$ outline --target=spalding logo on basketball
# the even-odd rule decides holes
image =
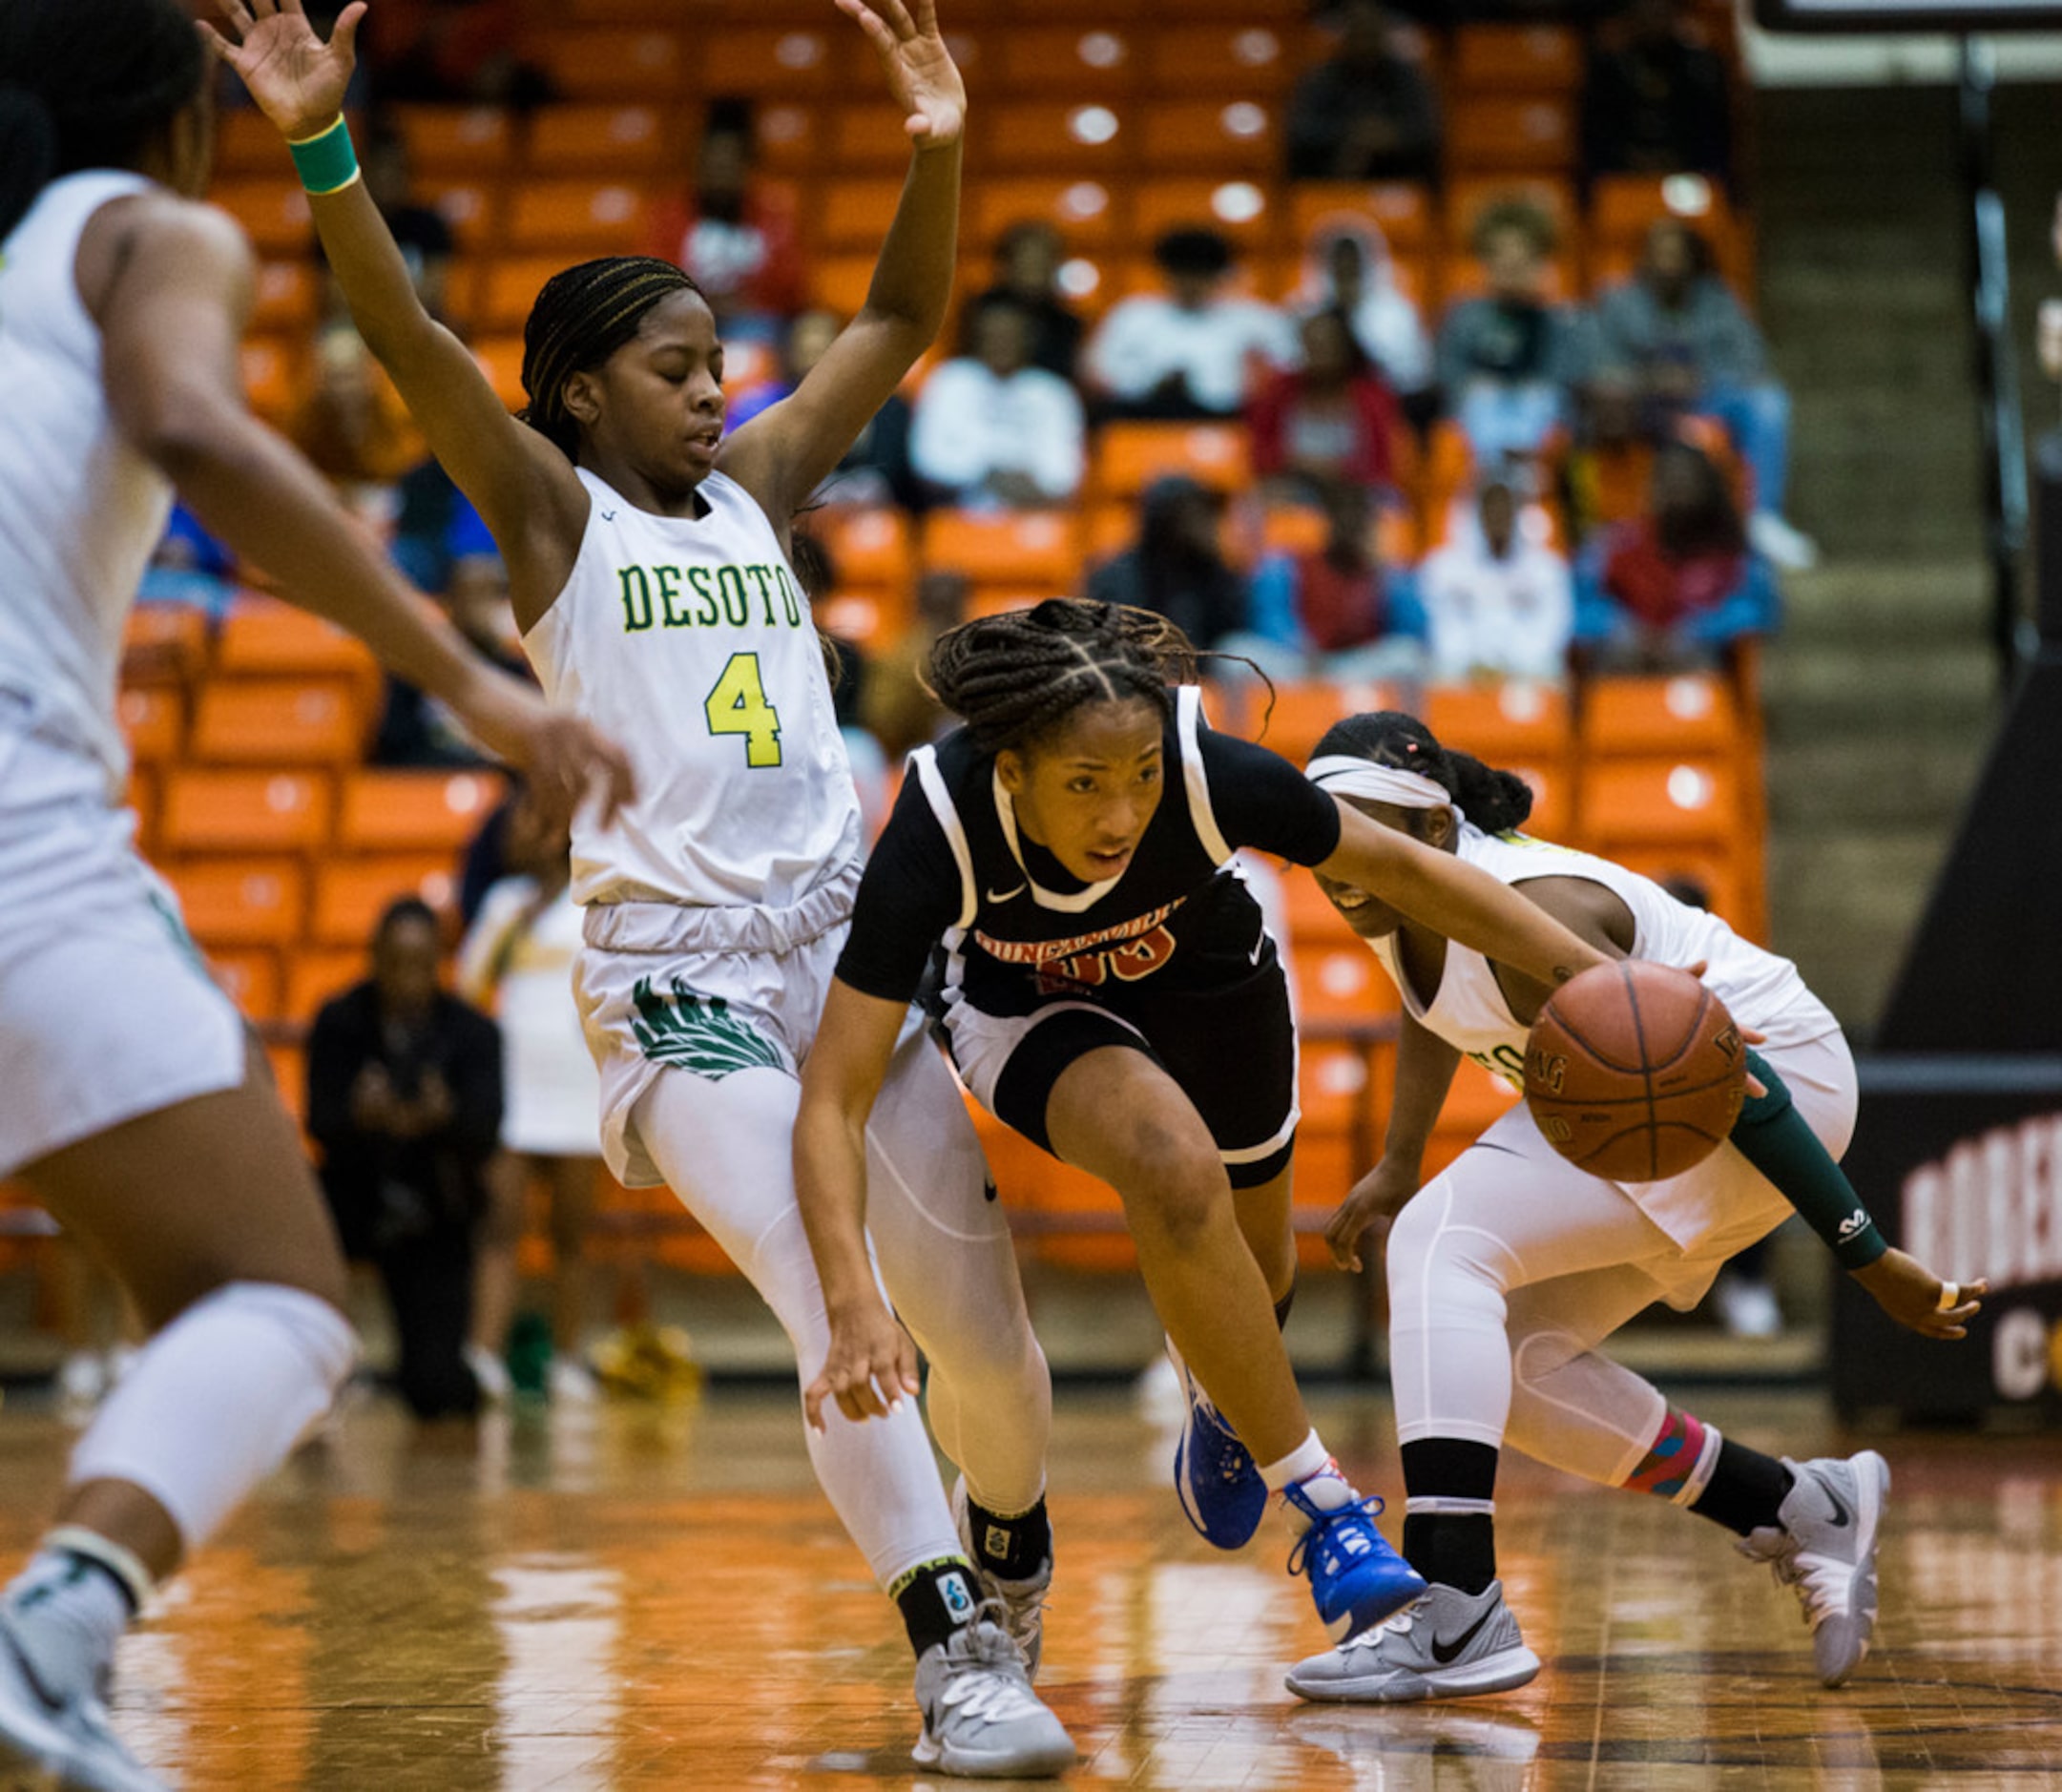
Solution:
[[[1744,1096],[1746,1049],[1725,1007],[1702,983],[1680,970],[1640,961],[1623,961],[1584,971],[1553,993],[1531,1028],[1525,1066],[1525,1096],[1542,1134],[1560,1154],[1592,1175],[1617,1181],[1641,1182],[1665,1179],[1689,1170],[1717,1149],[1733,1129]]]

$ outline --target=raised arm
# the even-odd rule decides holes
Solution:
[[[800,1110],[794,1131],[794,1168],[802,1217],[823,1287],[832,1337],[827,1361],[804,1392],[806,1419],[822,1430],[823,1401],[829,1396],[849,1420],[884,1415],[919,1389],[914,1346],[889,1311],[875,1280],[865,1240],[865,1128],[907,1011],[907,1005],[868,995],[835,978],[803,1072]]]
[[[939,32],[934,0],[878,0],[877,10],[861,0],[836,0],[871,40],[916,150],[897,212],[883,244],[865,303],[792,396],[755,417],[725,443],[719,467],[750,491],[784,536],[787,521],[836,466],[938,334],[949,300],[956,260],[965,95],[960,74]]]
[[[399,676],[444,699],[489,748],[531,774],[541,797],[566,809],[594,781],[606,784],[612,804],[629,793],[628,762],[577,719],[552,714],[527,686],[486,664],[446,620],[413,593],[340,507],[323,480],[290,445],[247,411],[240,387],[239,350],[253,289],[249,251],[231,220],[204,206],[152,194],[115,201],[97,212],[82,237],[76,266],[79,292],[101,333],[104,386],[115,425],[173,481],[206,529],[276,577],[289,600],[357,634]]]
[[[571,573],[588,513],[588,494],[563,452],[510,414],[466,346],[424,309],[395,241],[361,180],[354,177],[333,192],[310,194],[310,205],[323,249],[364,342],[388,373],[446,470],[481,512],[507,562],[518,616],[526,626],[547,608]],[[341,127],[343,96],[354,66],[354,34],[365,9],[362,0],[344,8],[326,45],[293,0],[219,0],[238,41],[207,27],[207,38],[219,58],[235,70],[268,118],[292,144]]]

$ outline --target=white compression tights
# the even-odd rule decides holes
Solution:
[[[966,1473],[974,1498],[997,1512],[1021,1511],[1041,1494],[1051,1413],[1050,1375],[1027,1317],[1009,1229],[998,1206],[985,1199],[986,1171],[977,1141],[950,1076],[921,1031],[912,1031],[899,1050],[868,1130],[868,1229],[889,1299],[930,1362],[929,1407],[940,1444]],[[805,1386],[828,1354],[827,1314],[795,1196],[791,1153],[800,1085],[782,1072],[753,1069],[714,1080],[667,1070],[636,1106],[635,1132],[676,1193],[751,1281],[788,1332]],[[884,1588],[912,1566],[960,1552],[928,1438],[913,1403],[889,1419],[851,1423],[826,1403],[824,1433],[806,1432],[814,1469],[833,1506]]]

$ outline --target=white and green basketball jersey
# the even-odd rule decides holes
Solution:
[[[762,510],[735,481],[714,472],[698,488],[707,509],[699,519],[673,519],[639,511],[591,471],[578,472],[594,502],[576,563],[561,594],[524,639],[550,699],[605,731],[629,752],[639,794],[608,826],[583,813],[573,832],[573,897],[582,905],[651,901],[695,906],[786,906],[858,861],[860,811],[809,606]]]

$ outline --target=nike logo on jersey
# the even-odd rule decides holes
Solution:
[[[1264,934],[1261,939],[1256,943],[1249,955],[1249,963],[1257,968],[1260,964],[1266,943]]]
[[[615,520],[616,512],[612,510],[604,510],[599,513],[604,521],[612,522]]]
[[[1838,1229],[1838,1237],[1843,1241],[1856,1238],[1870,1225],[1870,1219],[1865,1209],[1859,1207],[1842,1221]]]
[[[1028,886],[1026,884],[1021,884],[1007,891],[999,892],[989,889],[986,895],[986,901],[994,904],[1005,903],[1023,893]]]
[[[1495,1609],[1492,1604],[1465,1632],[1449,1642],[1434,1637],[1431,1644],[1431,1655],[1439,1665],[1448,1665],[1459,1657],[1494,1614]]]

